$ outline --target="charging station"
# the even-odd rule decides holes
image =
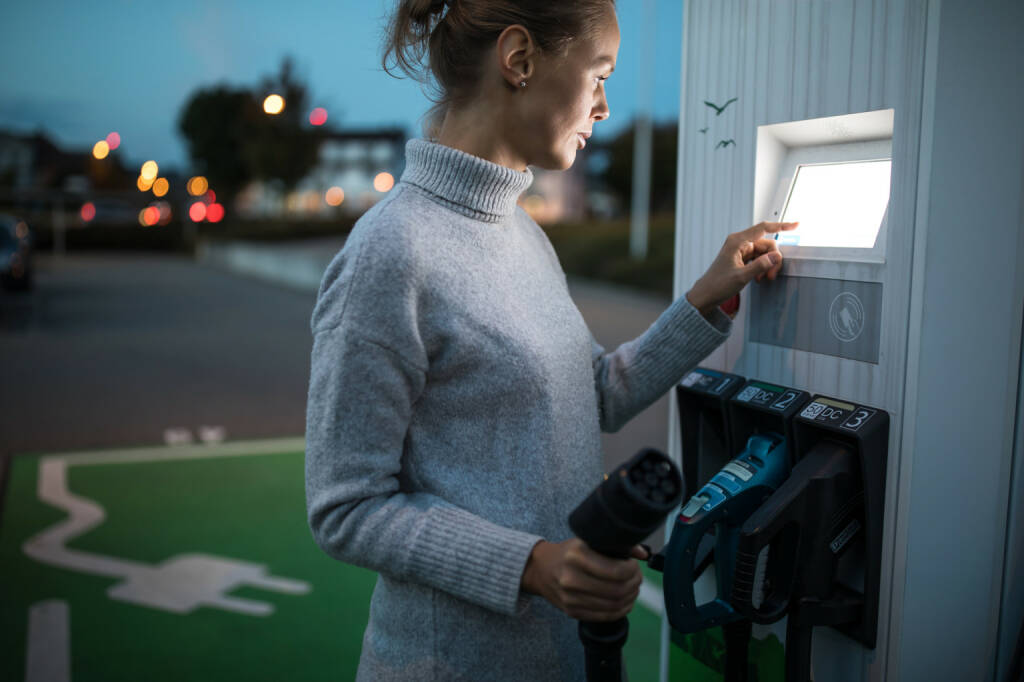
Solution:
[[[832,681],[1005,679],[1024,617],[1024,453],[1020,394],[1024,309],[1024,133],[1020,124],[1024,90],[1015,86],[1024,70],[1024,7],[1010,0],[981,4],[945,0],[689,0],[684,10],[674,295],[681,297],[714,258],[728,234],[762,221],[799,220],[800,229],[779,238],[785,264],[778,280],[746,288],[730,339],[684,380],[673,396],[670,454],[682,466],[687,500],[740,453],[750,433],[778,429],[792,445],[793,472],[811,455],[842,470],[830,491],[858,478],[863,489],[860,515],[837,517],[858,539],[835,563],[834,581],[845,585],[828,613],[808,602],[795,612],[813,631],[811,678]],[[753,625],[753,637],[792,638],[797,630],[786,621]],[[772,425],[770,410],[789,390],[801,410]],[[802,494],[793,485],[776,502],[779,515]],[[662,654],[662,680],[675,680],[669,667],[666,632]],[[697,603],[715,598],[714,585],[701,583]]]

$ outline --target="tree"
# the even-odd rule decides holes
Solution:
[[[304,124],[308,101],[307,87],[294,76],[291,59],[284,58],[278,76],[263,79],[260,85],[252,90],[221,85],[201,89],[194,93],[185,104],[179,119],[179,129],[188,144],[189,155],[219,194],[229,201],[252,180],[279,180],[288,190],[311,171],[317,160],[321,136],[318,131]],[[273,92],[285,98],[286,107],[279,115],[269,115],[263,111],[263,99]]]
[[[191,159],[226,201],[230,201],[254,176],[246,161],[244,149],[246,142],[252,135],[255,102],[251,92],[221,85],[202,89],[193,94],[182,111],[179,121],[179,129],[187,142]]]
[[[651,212],[670,211],[674,208],[676,188],[677,164],[678,124],[674,121],[653,124],[653,136],[651,187]],[[603,180],[612,191],[619,195],[625,206],[629,206],[632,199],[633,171],[633,142],[635,126],[630,125],[608,143],[609,163],[603,174]]]
[[[259,125],[253,127],[252,135],[244,146],[246,161],[254,178],[265,180],[277,179],[281,181],[286,189],[292,189],[316,164],[321,136],[306,124],[306,116],[309,112],[307,87],[295,77],[291,60],[285,57],[277,77],[264,79],[261,84],[261,93],[257,96],[261,108],[263,96],[273,93],[281,95],[286,103],[285,109],[279,114],[271,116],[264,114],[258,117]]]

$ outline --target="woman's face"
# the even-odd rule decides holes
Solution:
[[[569,168],[575,160],[576,153],[585,146],[596,122],[608,118],[609,110],[603,83],[614,70],[620,41],[618,25],[613,11],[609,11],[593,35],[573,42],[565,55],[541,56],[535,77],[528,81],[527,106],[525,123],[527,128],[521,138],[527,147],[526,154],[529,163],[546,169],[561,170]]]

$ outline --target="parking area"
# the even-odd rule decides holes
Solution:
[[[0,650],[0,679],[61,682],[68,680],[353,680],[375,574],[331,560],[314,545],[304,518],[301,438],[204,445],[144,448],[14,457],[10,464],[0,536],[0,626],[5,635]],[[631,617],[631,636],[626,653],[632,680],[656,679],[660,616],[639,603]]]

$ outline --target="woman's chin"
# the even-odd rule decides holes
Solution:
[[[574,163],[576,156],[576,150],[572,149],[570,150],[560,150],[560,152],[551,154],[549,158],[543,163],[535,164],[546,170],[559,171],[563,171],[569,169]]]

